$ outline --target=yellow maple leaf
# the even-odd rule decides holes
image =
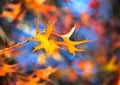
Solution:
[[[33,52],[41,49],[44,49],[47,54],[46,57],[52,57],[57,60],[62,60],[62,58],[58,50],[59,48],[59,46],[55,40],[51,38],[50,37],[53,32],[53,27],[56,21],[55,21],[52,23],[47,25],[47,27],[45,31],[44,29],[44,33],[40,32],[38,22],[39,21],[35,20],[36,28],[36,32],[35,36],[34,36],[30,38],[26,38],[27,41],[31,40],[35,41],[39,43],[39,45],[35,46],[33,50]]]
[[[40,43],[39,45],[35,46],[33,51],[35,51],[41,49],[45,49],[46,53],[50,55],[52,55],[55,51],[56,53],[59,47],[55,41],[51,39],[49,39],[49,38],[52,33],[53,27],[55,22],[54,22],[51,24],[47,25],[47,27],[45,33],[40,33],[40,31],[38,26],[38,22],[36,19],[35,23],[36,21],[36,34],[33,38],[34,40]]]
[[[72,53],[73,55],[75,55],[76,51],[85,51],[83,49],[79,49],[74,46],[78,45],[78,44],[82,44],[90,41],[89,40],[83,40],[83,41],[72,41],[70,40],[70,36],[72,35],[75,29],[75,26],[73,27],[70,32],[64,35],[58,35],[57,33],[56,35],[60,36],[63,39],[63,42],[57,42],[59,45],[63,45],[66,46],[69,52]],[[55,34],[55,33],[54,34]]]

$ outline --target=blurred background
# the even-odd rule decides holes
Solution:
[[[0,50],[10,47],[17,44],[17,43],[24,42],[26,38],[34,36],[36,32],[36,24],[34,20],[37,19],[40,31],[46,30],[48,25],[54,21],[56,21],[53,27],[53,32],[60,35],[64,35],[70,32],[75,25],[75,29],[71,36],[69,37],[70,41],[76,42],[77,41],[89,40],[90,42],[85,43],[76,45],[75,47],[84,49],[84,51],[77,51],[74,55],[66,49],[59,49],[58,51],[62,59],[58,58],[50,57],[43,51],[45,50],[40,50],[33,52],[34,46],[38,45],[38,42],[30,41],[19,46],[11,49],[4,53],[0,54],[0,69],[3,69],[4,64],[11,65],[17,63],[18,67],[12,68],[16,72],[9,70],[7,72],[0,70],[0,85],[58,85],[120,85],[120,0],[0,0]],[[42,74],[38,74],[40,75],[44,74],[49,76],[49,79],[44,78],[37,81],[33,82],[33,79],[29,80],[28,76],[35,72],[33,68],[41,69],[45,69],[51,67],[52,71],[48,71],[44,70]],[[54,34],[50,36],[52,40],[63,41]],[[60,68],[54,72],[54,68]],[[18,76],[26,78],[28,80],[25,80]],[[59,55],[51,55],[57,57]],[[36,78],[35,74],[32,78]],[[46,55],[42,55],[43,52]],[[3,71],[5,73],[3,76]]]

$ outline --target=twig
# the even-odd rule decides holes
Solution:
[[[1,55],[5,52],[11,49],[19,46],[29,41],[30,40],[26,40],[26,41],[21,42],[15,45],[9,47],[2,50],[0,50],[0,55]]]

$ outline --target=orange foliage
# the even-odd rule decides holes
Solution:
[[[89,25],[89,15],[86,13],[84,13],[80,15],[80,17],[82,21],[83,24],[88,27]]]
[[[117,83],[117,85],[120,85],[120,76]]]
[[[114,63],[116,62],[116,56],[113,56],[109,62],[103,65],[103,70],[110,72],[116,71],[118,69],[118,65]]]
[[[32,10],[35,14],[42,13],[48,18],[50,18],[49,12],[52,12],[56,10],[56,7],[54,6],[42,4],[46,1],[44,0],[25,0],[25,4],[27,9],[30,10]]]
[[[11,11],[3,11],[2,15],[0,16],[5,17],[15,19],[19,14],[21,11],[21,3],[17,3],[19,4],[8,4],[7,7],[13,10]]]
[[[22,77],[25,79],[27,79],[27,81],[24,81],[19,78],[18,77],[18,82],[17,80],[16,85],[46,85],[46,83],[45,82],[41,83],[38,83],[39,79],[40,78],[34,78],[34,77],[30,75],[31,76],[24,77],[26,78]]]
[[[5,65],[1,66],[0,67],[0,76],[5,76],[7,74],[5,73],[17,72],[13,69],[12,68],[16,66],[16,64],[14,65],[3,64]]]
[[[68,71],[69,70],[68,74],[69,72],[68,79],[70,82],[75,82],[73,81],[77,80],[77,75],[75,71],[71,68],[69,67]]]
[[[58,68],[53,68],[49,66],[48,68],[44,69],[39,69],[41,70],[35,69],[35,73],[39,79],[41,79],[45,80],[50,81],[49,76],[56,71],[57,71]]]
[[[80,70],[82,70],[84,77],[89,77],[92,73],[94,66],[94,64],[92,62],[88,61],[79,61],[81,62],[77,62],[76,65],[79,66]]]

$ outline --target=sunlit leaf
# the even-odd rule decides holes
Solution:
[[[35,46],[33,51],[36,51],[41,49],[45,49],[46,53],[50,55],[51,55],[58,50],[59,47],[54,40],[50,39],[49,38],[52,33],[53,27],[53,26],[55,22],[53,22],[53,23],[48,25],[46,30],[45,33],[40,33],[39,26],[38,28],[38,23],[36,20],[36,34],[33,38],[34,40],[40,43],[38,46]]]
[[[58,44],[63,45],[67,47],[68,51],[74,55],[76,54],[76,51],[85,51],[83,49],[79,49],[75,47],[76,45],[81,44],[88,42],[90,42],[88,40],[78,41],[72,41],[71,42],[70,37],[73,33],[75,29],[75,27],[73,27],[70,32],[64,35],[57,35],[60,36],[63,40],[63,42],[57,42]]]

